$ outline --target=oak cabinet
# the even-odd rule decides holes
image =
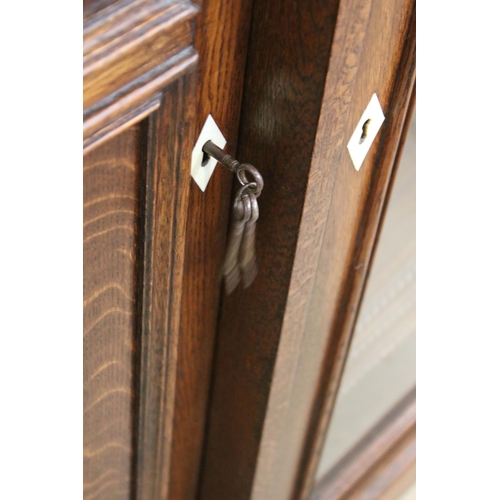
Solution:
[[[251,0],[84,0],[84,448],[84,498],[146,500],[297,499],[311,496],[320,452],[336,396],[411,105],[415,76],[415,4],[409,0],[351,0],[294,2]],[[228,141],[225,149],[237,158],[254,164],[265,178],[257,230],[258,278],[251,287],[225,296],[218,276],[226,245],[233,175],[218,166],[204,193],[190,178],[191,151],[208,114],[212,115]],[[379,99],[386,118],[359,172],[353,167],[346,146],[373,92]]]

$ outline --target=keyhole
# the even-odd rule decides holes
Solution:
[[[359,144],[361,144],[364,142],[368,135],[368,131],[371,120],[372,119],[367,119],[369,120],[366,120],[362,127],[362,132],[361,136],[359,140]]]
[[[210,159],[210,156],[204,151],[203,150],[203,155],[201,165],[202,167],[206,166]]]

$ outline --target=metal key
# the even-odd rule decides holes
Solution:
[[[242,274],[242,279],[244,288],[248,288],[254,280],[257,274],[257,267],[255,247],[256,229],[256,223],[259,216],[259,209],[256,195],[251,191],[247,194],[250,200],[251,210],[251,215],[245,225],[239,252],[239,264]]]
[[[239,253],[245,226],[252,214],[252,208],[249,195],[245,193],[237,195],[233,207],[233,216],[226,254],[223,265],[222,271],[225,281],[225,291],[228,296],[239,284],[241,277],[239,259]]]
[[[256,277],[257,269],[255,246],[256,222],[259,216],[259,210],[257,199],[261,193],[264,186],[264,181],[259,171],[251,164],[241,164],[209,139],[202,147],[203,152],[210,156],[235,173],[242,187],[237,192],[233,206],[233,221],[231,227],[225,259],[222,268],[222,273],[224,277],[226,294],[232,293],[242,279],[244,288],[249,287]],[[251,176],[250,180],[247,175]]]

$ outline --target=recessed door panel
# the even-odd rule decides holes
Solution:
[[[139,148],[139,126],[134,126],[86,155],[84,161],[84,332],[83,340],[84,350],[84,497],[90,499],[106,499],[112,491],[115,499],[128,498],[132,452],[132,425],[134,356],[137,346],[135,295],[137,285],[136,264],[138,217],[138,185],[140,165]]]

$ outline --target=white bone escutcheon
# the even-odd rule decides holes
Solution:
[[[202,164],[204,157],[207,158],[202,149],[204,144],[208,141],[211,141],[223,150],[227,142],[212,116],[209,114],[201,131],[192,153],[191,172],[192,177],[202,191],[204,192],[212,175],[217,163],[216,159],[208,156],[208,160],[203,166]]]
[[[368,105],[362,115],[351,137],[347,146],[352,161],[356,170],[359,170],[381,126],[385,119],[385,117],[376,93],[374,93]]]

